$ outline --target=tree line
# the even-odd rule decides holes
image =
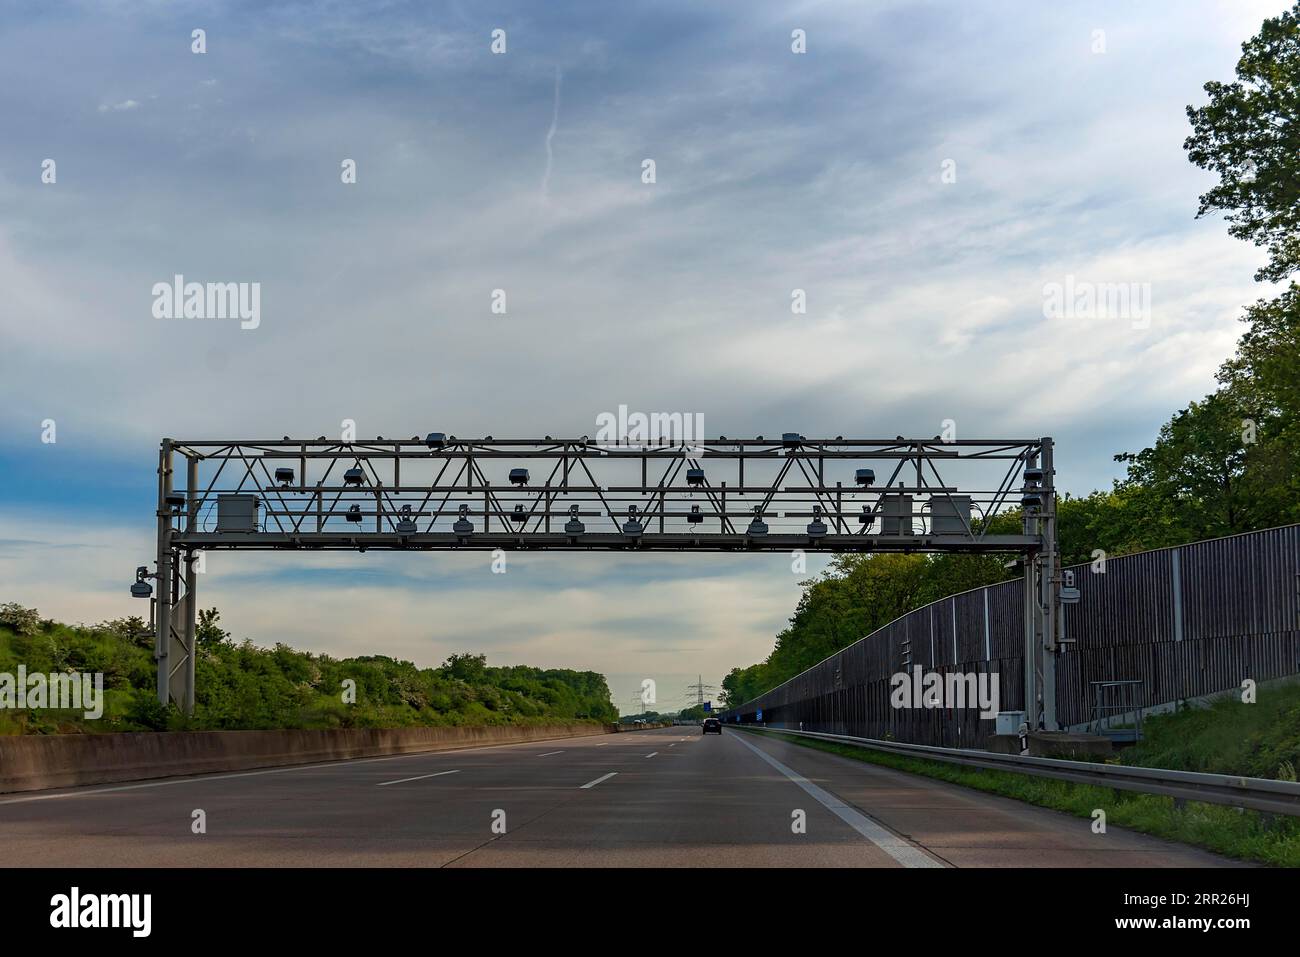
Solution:
[[[420,668],[411,662],[380,655],[339,658],[299,651],[279,642],[271,649],[232,640],[215,608],[198,611],[195,710],[191,717],[156,701],[153,640],[140,617],[116,619],[91,626],[70,626],[42,618],[36,610],[13,603],[0,606],[0,672],[16,673],[19,663],[30,673],[75,672],[104,674],[106,707],[102,719],[87,722],[79,714],[40,710],[0,711],[0,733],[44,733],[94,731],[361,728],[449,725],[488,725],[583,721],[614,722],[618,718],[605,677],[597,673],[523,666],[489,667],[483,654],[454,654],[437,668]]]

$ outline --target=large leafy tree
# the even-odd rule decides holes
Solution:
[[[1260,300],[1247,309],[1245,320],[1250,326],[1238,345],[1237,354],[1223,365],[1218,375],[1223,387],[1257,424],[1256,442],[1248,446],[1245,490],[1251,497],[1254,520],[1261,525],[1276,525],[1300,521],[1300,286],[1293,284],[1275,300]]]
[[[1246,529],[1300,521],[1300,291],[1293,281],[1277,300],[1259,300],[1244,313],[1248,327],[1233,357],[1219,369],[1220,390],[1197,408],[1188,409],[1166,425],[1156,446],[1130,475],[1210,506],[1210,528]],[[1264,22],[1258,34],[1244,43],[1234,83],[1206,83],[1208,104],[1187,108],[1193,131],[1185,143],[1190,161],[1219,175],[1219,183],[1201,197],[1198,216],[1214,210],[1224,212],[1231,234],[1266,248],[1269,261],[1255,274],[1258,280],[1285,281],[1300,271],[1300,5]],[[1229,449],[1234,415],[1242,418],[1242,449]],[[1207,481],[1220,487],[1215,497],[1204,497]],[[1171,458],[1180,448],[1188,461],[1181,466]],[[1169,483],[1181,477],[1188,481],[1175,489]]]
[[[442,666],[442,671],[452,678],[470,683],[482,681],[486,672],[486,656],[481,654],[464,653],[450,655]]]
[[[1209,82],[1204,87],[1210,101],[1203,106],[1186,108],[1194,131],[1185,143],[1190,161],[1219,175],[1219,183],[1200,197],[1198,216],[1211,211],[1224,211],[1232,235],[1267,248],[1269,261],[1256,275],[1260,280],[1284,280],[1300,269],[1300,2],[1289,11],[1264,22],[1259,34],[1246,41],[1236,69],[1237,80],[1231,83]]]
[[[1231,392],[1220,390],[1178,412],[1163,426],[1155,444],[1138,453],[1116,456],[1129,463],[1128,476],[1119,486],[1144,530],[1144,547],[1157,547],[1251,530],[1257,519],[1246,473],[1250,421]]]
[[[220,613],[215,607],[210,609],[198,609],[195,638],[201,647],[210,647],[224,643],[230,638],[230,633],[219,625]]]

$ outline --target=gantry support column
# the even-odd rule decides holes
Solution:
[[[155,655],[157,670],[157,698],[163,706],[175,701],[187,715],[194,711],[195,692],[196,572],[193,550],[188,549],[182,554],[173,547],[174,520],[177,514],[166,500],[174,491],[174,449],[171,439],[164,439],[160,451],[158,472],[157,535],[157,589],[155,635]],[[187,456],[185,531],[195,531],[199,501],[197,490],[197,460]]]
[[[1041,666],[1044,727],[1048,730],[1059,730],[1056,705],[1056,663],[1059,652],[1058,631],[1061,616],[1059,597],[1061,575],[1059,565],[1053,450],[1052,438],[1045,436],[1042,440],[1043,495],[1042,516],[1040,527],[1044,543],[1041,568],[1042,660]]]
[[[185,714],[192,715],[195,705],[196,621],[198,609],[196,590],[197,577],[196,556],[192,549],[186,549],[184,562],[186,589],[182,636],[185,658],[183,698],[181,704]],[[197,522],[199,502],[198,495],[198,459],[191,455],[187,457],[187,481],[186,530],[191,533],[197,530]]]
[[[157,514],[157,588],[155,638],[155,656],[157,668],[157,698],[164,707],[170,703],[171,645],[172,614],[174,598],[173,587],[173,560],[171,544],[171,511],[167,504],[167,497],[173,490],[173,453],[171,439],[164,439],[159,452]]]
[[[1023,658],[1024,668],[1024,698],[1025,722],[1030,730],[1036,729],[1041,707],[1039,694],[1038,649],[1039,645],[1036,583],[1037,557],[1033,555],[1022,555],[1023,573],[1022,605],[1024,632]],[[1023,523],[1026,535],[1033,533],[1037,521],[1026,514]]]
[[[1027,466],[1042,468],[1043,479],[1038,489],[1042,505],[1032,514],[1027,508],[1024,512],[1024,534],[1038,536],[1042,545],[1034,555],[1025,556],[1023,585],[1025,638],[1024,678],[1026,721],[1030,729],[1058,730],[1056,707],[1056,659],[1058,654],[1059,602],[1060,580],[1052,438],[1044,436],[1041,440],[1040,459],[1027,461]]]

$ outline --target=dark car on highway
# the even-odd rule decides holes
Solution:
[[[711,717],[703,720],[702,733],[706,734],[711,732],[722,733],[722,725],[718,718]]]

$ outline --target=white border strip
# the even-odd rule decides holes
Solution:
[[[904,867],[913,868],[937,868],[945,866],[903,839],[894,834],[829,792],[816,785],[745,739],[743,735],[733,733],[730,737],[744,745],[805,791],[826,808]]]

